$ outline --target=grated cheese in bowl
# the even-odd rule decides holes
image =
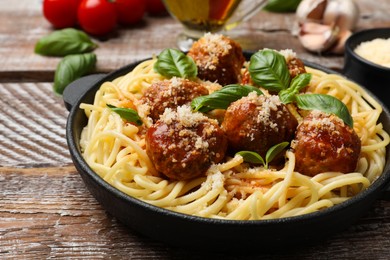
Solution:
[[[390,68],[390,38],[387,39],[377,38],[370,41],[363,42],[358,45],[355,49],[356,54],[369,61],[382,66]]]

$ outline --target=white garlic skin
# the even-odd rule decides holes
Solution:
[[[334,24],[339,27],[340,31],[343,31],[347,30],[351,31],[355,28],[359,18],[360,12],[358,7],[356,3],[352,0],[329,0],[324,13],[322,22],[325,24],[330,25]]]
[[[302,1],[301,1],[297,8],[296,13],[296,17],[297,15],[298,22],[302,23],[308,21],[313,21],[311,22],[318,21],[318,22],[322,21],[323,15],[328,1],[326,0],[304,0]]]
[[[320,53],[326,51],[341,54],[344,50],[343,44],[357,24],[360,13],[357,4],[352,0],[302,0],[296,11],[296,15],[299,26],[299,30],[298,37],[301,43],[308,51]],[[310,23],[315,23],[319,26],[314,25]]]

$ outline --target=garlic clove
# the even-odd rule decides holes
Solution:
[[[358,7],[356,3],[352,0],[329,0],[324,13],[323,18],[323,24],[330,25],[335,25],[339,27],[341,31],[353,30],[358,22],[360,12]]]
[[[328,0],[302,0],[298,6],[296,10],[296,14],[298,21],[298,22],[315,21],[321,21],[327,5]]]
[[[345,44],[347,40],[352,34],[352,32],[348,30],[344,30],[346,31],[341,31],[338,36],[340,36],[339,37],[335,45],[330,48],[329,51],[330,53],[339,54],[343,54],[345,49]]]
[[[323,34],[327,32],[331,29],[331,26],[329,25],[324,25],[312,22],[306,22],[300,25],[300,34]]]
[[[298,38],[305,49],[309,50],[308,51],[320,53],[326,51],[334,45],[338,39],[338,28],[333,27],[331,26],[308,22],[303,24],[300,28],[300,32]]]

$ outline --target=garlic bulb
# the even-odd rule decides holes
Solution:
[[[353,30],[357,23],[359,16],[359,10],[357,6],[353,0],[337,0],[329,1],[329,2],[325,10],[323,17],[323,23],[329,25],[334,23],[339,27],[341,31],[348,30]]]
[[[308,50],[312,52],[322,52],[326,51],[339,54],[343,53],[344,49],[344,44],[346,40],[351,34],[351,32],[355,27],[358,21],[359,15],[359,8],[353,0],[302,0],[296,11],[296,15],[299,27],[298,37],[303,46]]]

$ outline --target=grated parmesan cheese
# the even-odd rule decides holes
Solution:
[[[216,69],[219,62],[220,57],[228,55],[232,47],[228,39],[224,36],[220,34],[215,34],[207,33],[199,40],[199,44],[201,44],[203,51],[207,58],[203,59],[196,60],[197,66],[204,67],[207,69],[214,70]]]
[[[225,176],[222,174],[217,165],[211,165],[207,172],[207,179],[206,181],[202,183],[202,187],[203,187],[208,191],[212,190],[219,189],[225,184]]]
[[[229,42],[228,39],[221,34],[215,34],[207,33],[204,35],[205,45],[206,49],[208,53],[216,53],[222,55],[222,56],[227,55],[232,47]]]
[[[279,53],[283,55],[285,58],[286,62],[290,62],[289,61],[297,58],[297,54],[292,50],[290,49],[286,49],[284,50],[280,50]]]
[[[177,131],[177,135],[180,137],[180,141],[174,146],[171,145],[167,150],[181,149],[187,152],[189,152],[193,150],[207,152],[213,155],[216,154],[212,151],[209,151],[210,146],[209,142],[217,142],[216,138],[212,136],[216,129],[214,125],[218,125],[216,120],[210,119],[201,113],[197,112],[193,113],[189,105],[184,105],[176,108],[178,110],[173,110],[170,108],[166,108],[163,114],[160,118],[161,121],[167,125],[175,125],[175,130],[170,131],[168,135],[172,136],[176,133],[174,132]],[[211,122],[201,130],[206,139],[199,135],[195,130],[191,128],[201,123],[207,122]]]
[[[166,108],[163,115],[162,115],[160,119],[166,124],[169,125],[174,121],[181,122],[179,123],[186,127],[191,127],[201,122],[209,119],[201,113],[198,112],[194,113],[192,112],[191,107],[187,105],[182,105],[184,106],[177,107],[177,108],[176,112],[170,108]]]
[[[355,51],[355,53],[367,60],[376,64],[386,67],[390,68],[390,38],[386,39],[385,39],[378,38],[370,41],[363,42],[356,47],[354,51]]]
[[[317,110],[313,110],[311,113],[311,119],[309,120],[304,120],[303,123],[310,127],[320,130],[325,130],[329,132],[333,135],[339,135],[340,133],[337,129],[337,128],[336,124],[341,126],[345,125],[342,119],[334,115],[330,114]],[[317,136],[317,133],[313,132],[309,133],[313,136]]]

